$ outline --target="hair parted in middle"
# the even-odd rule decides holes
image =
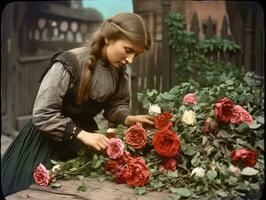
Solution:
[[[101,53],[102,49],[108,40],[116,40],[124,38],[129,40],[141,47],[147,50],[151,47],[151,38],[150,33],[143,19],[138,15],[134,13],[118,13],[110,18],[106,19],[95,32],[92,38],[90,48],[90,55],[88,59],[86,64],[82,67],[80,80],[77,88],[76,103],[80,104],[85,101],[89,98],[90,83],[93,70],[96,64],[97,59],[101,57]]]

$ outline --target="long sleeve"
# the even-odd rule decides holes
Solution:
[[[73,121],[69,117],[65,117],[62,113],[62,104],[64,96],[67,92],[70,81],[70,74],[65,70],[63,66],[60,62],[56,62],[47,73],[43,79],[41,84],[34,104],[33,111],[33,122],[37,127],[41,131],[48,134],[53,140],[60,141],[67,139],[77,130],[77,127]]]
[[[130,90],[131,92],[130,84],[131,82],[129,73],[124,70],[122,75],[119,79],[118,87],[114,95],[107,101],[104,111],[104,117],[108,119],[111,123],[120,124],[124,124],[125,118],[129,115],[131,110],[130,107]]]

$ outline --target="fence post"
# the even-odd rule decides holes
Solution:
[[[216,33],[215,32],[214,27],[214,23],[210,15],[207,21],[206,28],[206,34],[205,39],[209,39],[214,37]]]
[[[252,32],[253,34],[252,25],[252,12],[250,8],[247,15],[246,22],[244,31],[244,47],[243,45],[244,51],[244,61],[245,69],[248,71],[253,71],[252,57],[254,56],[254,51],[253,53],[251,48],[252,36]]]
[[[199,24],[199,20],[196,12],[194,12],[193,15],[191,23],[190,31],[195,33],[195,37],[198,42],[199,40],[199,33],[200,29]]]
[[[168,26],[165,21],[167,18],[169,14],[171,5],[171,0],[161,0],[162,12],[162,52],[161,56],[162,55],[161,59],[163,66],[160,66],[166,70],[163,70],[164,74],[164,79],[163,90],[168,90],[172,84],[171,76],[172,72],[171,74],[170,51],[168,33]]]

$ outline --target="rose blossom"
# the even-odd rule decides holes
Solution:
[[[160,129],[168,128],[172,127],[173,123],[170,121],[172,117],[172,114],[168,112],[164,112],[164,113],[155,117],[155,128]]]
[[[145,160],[141,157],[137,157],[128,161],[127,167],[123,176],[125,179],[127,184],[133,186],[144,186],[148,182],[150,174],[149,168],[147,166]]]
[[[214,131],[218,128],[218,124],[215,119],[213,119],[209,117],[204,121],[203,132],[205,133],[207,133],[205,134],[216,132]]]
[[[233,111],[234,105],[233,101],[225,97],[223,98],[218,100],[215,104],[215,119],[218,121],[225,123],[229,123],[233,115]]]
[[[176,169],[176,160],[172,158],[165,158],[162,163],[160,167],[159,171],[163,171],[168,170],[175,171]]]
[[[120,158],[122,155],[123,157],[124,145],[121,139],[117,138],[111,138],[109,141],[107,149],[107,154],[108,154],[110,158],[115,159]]]
[[[36,183],[42,186],[47,186],[49,185],[51,181],[51,177],[48,170],[46,168],[42,163],[40,163],[35,170],[33,176]]]
[[[194,106],[197,102],[196,98],[196,94],[194,93],[189,93],[185,95],[183,99],[183,103],[186,105],[190,104],[194,104]]]
[[[231,153],[231,159],[233,164],[235,164],[239,162],[242,164],[244,164],[245,167],[254,167],[256,164],[256,152],[248,150],[244,148],[240,148],[236,150]]]
[[[195,173],[195,176],[202,177],[204,177],[205,173],[205,169],[204,169],[201,167],[197,167],[193,169],[191,175],[190,176],[194,175]]]
[[[180,140],[176,133],[168,129],[164,129],[158,131],[154,134],[152,142],[154,149],[159,155],[167,157],[171,157],[175,156],[178,152],[180,147]]]
[[[188,110],[190,111],[186,110],[183,115],[181,119],[181,122],[186,125],[189,125],[194,126],[196,123],[196,115],[194,111],[190,110]]]
[[[138,124],[132,126],[127,130],[126,135],[126,143],[130,145],[134,148],[136,149],[140,149],[144,147],[146,145],[147,141],[147,133],[145,129]]]
[[[161,109],[158,104],[154,104],[150,106],[148,110],[148,111],[150,115],[154,115],[155,116],[161,114]]]
[[[239,105],[235,105],[233,108],[233,113],[232,117],[230,121],[233,124],[239,124],[243,122],[244,122],[249,125],[252,124],[253,120],[251,115],[249,114],[247,110],[246,110],[240,106]]]
[[[111,160],[109,160],[105,162],[104,166],[105,170],[109,172],[114,173],[121,168],[120,167],[120,166],[117,161]]]

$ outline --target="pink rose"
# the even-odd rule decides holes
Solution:
[[[124,152],[124,145],[121,139],[117,138],[111,138],[109,141],[109,143],[107,149],[107,154],[108,154],[110,158],[115,159],[122,157]]]
[[[196,104],[197,102],[196,98],[196,94],[194,93],[189,93],[185,95],[183,99],[183,103],[186,105],[191,104]]]
[[[165,158],[162,163],[160,167],[160,171],[171,170],[171,171],[175,171],[176,169],[176,160],[172,158]]]
[[[252,125],[253,119],[252,117],[245,109],[238,105],[235,105],[233,108],[233,113],[232,117],[230,121],[233,124],[239,124],[243,122],[245,122],[245,123],[250,125],[251,123]]]
[[[49,169],[48,171],[44,165],[40,163],[36,169],[35,170],[33,176],[36,183],[42,186],[47,186],[49,185],[51,181],[51,177],[49,173]]]
[[[145,129],[138,124],[132,126],[127,130],[126,135],[126,143],[130,145],[134,148],[137,149],[141,149],[146,145],[147,141],[147,133]]]
[[[215,119],[220,122],[227,123],[229,123],[233,115],[233,111],[234,105],[233,101],[229,99],[226,97],[223,98],[218,100],[215,104]]]

